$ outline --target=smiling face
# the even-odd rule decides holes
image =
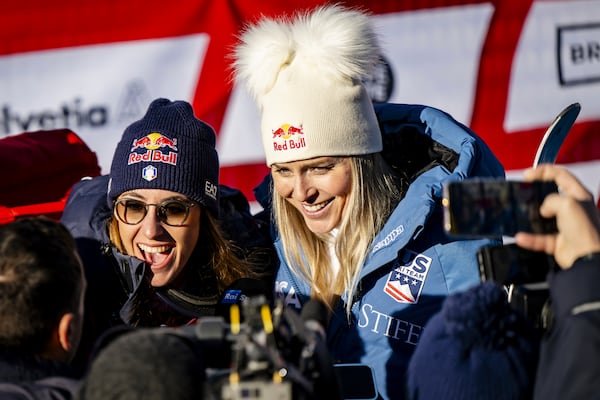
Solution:
[[[285,163],[273,164],[271,168],[275,190],[301,213],[309,230],[315,233],[327,233],[339,225],[349,197],[352,185],[351,164],[349,157],[320,157],[312,159]]]
[[[138,223],[134,225],[127,224],[115,215],[122,244],[127,254],[145,261],[153,274],[150,284],[155,287],[164,286],[174,281],[178,277],[190,258],[197,244],[200,230],[200,219],[201,207],[196,205],[189,208],[189,214],[183,226],[170,226],[161,221],[157,215],[157,206],[149,206],[146,216]],[[176,199],[191,203],[186,197],[178,193],[159,189],[139,189],[122,193],[116,201],[127,199],[148,204],[160,204],[167,200]]]

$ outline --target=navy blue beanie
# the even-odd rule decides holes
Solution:
[[[108,200],[111,207],[113,202],[121,193],[136,189],[162,189],[180,193],[204,206],[216,216],[218,215],[218,189],[219,167],[218,155],[215,148],[216,136],[213,129],[196,117],[190,104],[184,101],[171,101],[160,97],[152,102],[143,118],[133,123],[126,128],[116,149],[112,160],[108,190]]]
[[[501,286],[491,282],[486,282],[464,292],[449,295],[444,302],[441,310],[428,321],[409,363],[407,374],[407,399],[486,400],[531,399],[534,382],[538,352],[538,336],[525,316],[511,307]]]

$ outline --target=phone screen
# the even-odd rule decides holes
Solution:
[[[545,197],[550,193],[558,191],[555,183],[551,181],[535,181],[531,182],[490,179],[469,179],[469,180],[450,182],[445,185],[443,202],[444,208],[445,228],[448,234],[455,236],[482,237],[514,236],[518,231],[534,233],[552,233],[556,232],[555,218],[543,218],[539,213],[539,208]]]
[[[536,252],[521,248],[514,244],[502,245],[484,246],[479,249],[477,253],[480,275],[482,281],[492,281],[504,285],[514,284],[518,285],[522,285],[534,283],[545,282],[547,273],[556,268],[555,263],[552,257],[542,252]]]
[[[338,378],[342,388],[342,399],[347,400],[373,400],[378,398],[378,394],[372,369],[368,366],[363,364],[334,364],[334,370]]]

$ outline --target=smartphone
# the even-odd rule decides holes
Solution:
[[[444,207],[444,226],[448,235],[475,238],[509,236],[514,236],[517,232],[542,233],[553,233],[557,231],[555,218],[543,218],[539,213],[539,207],[548,194],[559,191],[554,181],[534,181],[530,182],[493,179],[474,178],[461,181],[448,182],[444,187],[442,203]]]
[[[492,281],[502,285],[524,285],[545,282],[547,274],[552,270],[556,268],[556,264],[553,258],[549,255],[543,252],[537,252],[521,248],[513,243],[506,245],[499,245],[483,246],[478,250],[477,255],[480,273],[480,277],[482,281]]]
[[[480,272],[481,281],[492,281],[509,288],[508,295],[509,305],[518,310],[531,321],[535,329],[542,333],[549,327],[552,319],[549,304],[549,290],[547,280],[548,273],[559,269],[554,258],[543,252],[536,252],[521,248],[514,243],[506,245],[500,245],[484,246],[480,248],[477,254]]]
[[[372,368],[363,364],[334,364],[334,370],[340,383],[342,391],[342,399],[347,400],[374,400],[378,398],[378,393]]]

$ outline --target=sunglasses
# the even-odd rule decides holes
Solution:
[[[114,206],[115,214],[119,220],[128,225],[135,225],[141,223],[148,213],[148,209],[151,205],[156,207],[156,216],[161,222],[169,226],[180,226],[184,225],[188,218],[190,209],[198,204],[192,202],[178,199],[169,199],[157,204],[153,204],[145,203],[139,200],[125,198],[116,201]]]

